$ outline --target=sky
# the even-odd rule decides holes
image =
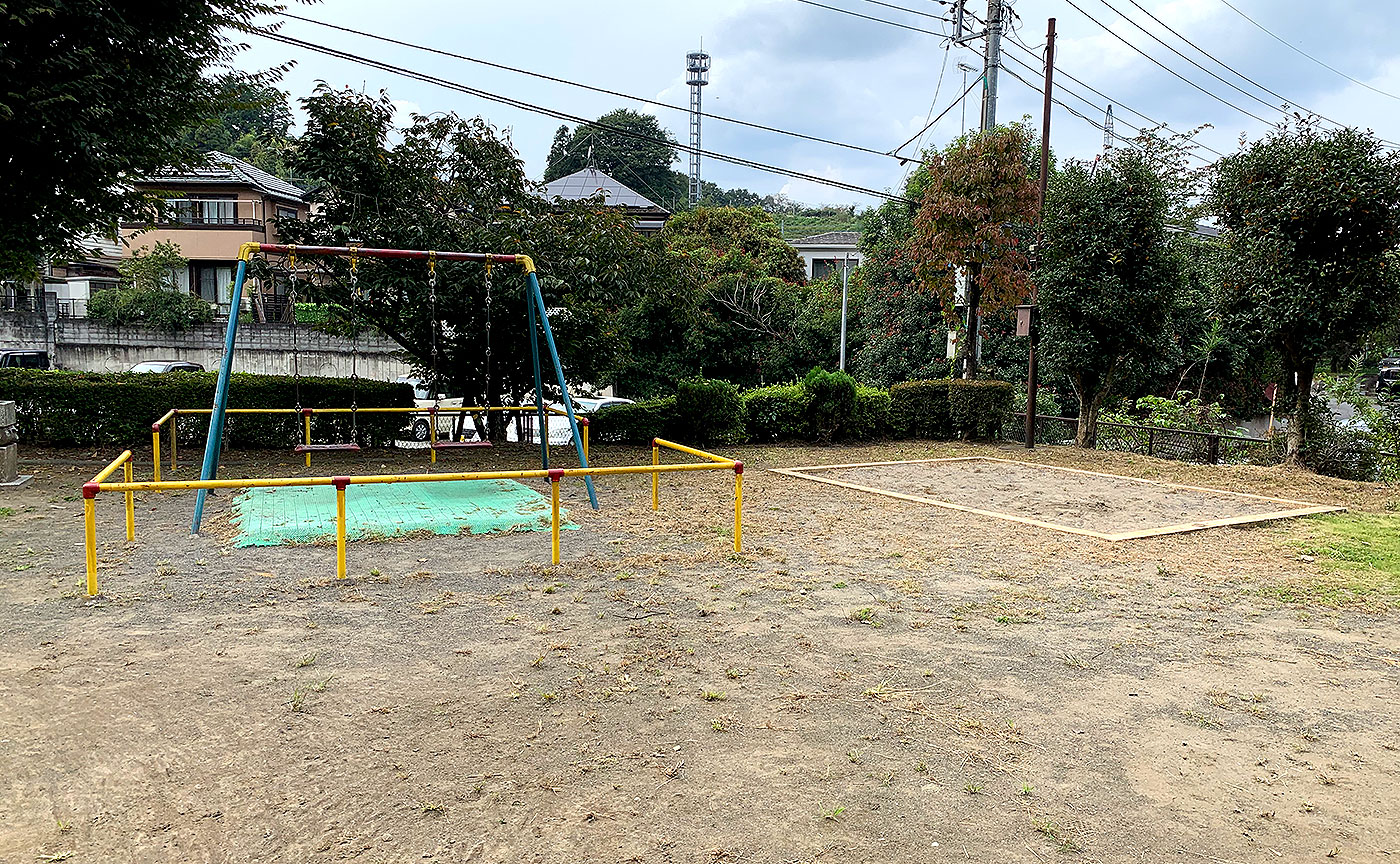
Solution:
[[[982,69],[981,41],[959,48],[940,36],[865,20],[794,0],[647,0],[483,2],[479,0],[327,0],[289,10],[319,20],[686,108],[685,55],[702,47],[713,59],[703,107],[708,112],[888,152],[920,132],[932,115],[950,109],[934,127],[901,154],[944,144],[962,132],[963,63],[976,68],[965,80],[972,85]],[[1118,134],[1134,136],[1124,124],[1149,125],[1136,111],[1183,133],[1206,124],[1194,140],[1224,154],[1237,149],[1242,136],[1256,140],[1284,116],[1279,99],[1242,79],[1164,30],[1144,9],[1229,67],[1311,112],[1400,143],[1400,18],[1385,0],[1227,0],[1242,12],[1324,63],[1393,97],[1366,89],[1296,53],[1240,16],[1223,0],[1136,0],[1077,0],[1008,0],[1017,16],[1005,52],[1038,70],[1049,16],[1057,19],[1056,68],[1112,98]],[[253,36],[236,65],[255,70],[295,60],[282,85],[296,101],[319,82],[387,93],[398,103],[404,124],[411,112],[481,116],[508,133],[530,176],[539,179],[559,120]],[[590,119],[621,106],[652,113],[681,141],[689,140],[686,111],[659,108],[286,19],[281,33]],[[893,159],[750,129],[708,118],[703,121],[703,148],[872,189],[898,191],[910,166]],[[703,179],[812,204],[875,204],[878,198],[704,158]],[[950,32],[944,0],[879,0],[923,15],[866,0],[819,0],[823,4],[937,33]],[[1103,148],[1103,131],[1056,105],[1050,138],[1057,157],[1091,159]],[[1029,115],[1039,128],[1042,96],[1004,72],[999,78],[997,119],[1008,122]],[[1061,74],[1056,90],[1063,102],[1101,124],[1107,102]],[[1127,17],[1258,100],[1206,74],[1126,21]],[[977,125],[981,91],[976,86],[965,101],[966,125]],[[1196,90],[1109,33],[1109,30],[1198,86]],[[1040,74],[1007,59],[1006,68],[1039,85]],[[987,0],[968,0],[968,10],[984,19]],[[1070,90],[1096,103],[1092,108],[1070,94]]]

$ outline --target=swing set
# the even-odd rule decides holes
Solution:
[[[561,412],[545,405],[539,334],[543,335],[580,466],[588,469],[587,453],[552,331],[532,258],[524,255],[379,248],[304,246],[252,242],[242,245],[231,300],[234,311],[240,306],[250,258],[254,255],[284,254],[289,272],[289,298],[293,311],[293,371],[296,406],[291,410],[303,417],[304,440],[292,452],[305,456],[308,467],[314,452],[359,452],[358,419],[359,412],[422,411],[418,409],[375,409],[358,407],[358,307],[363,298],[359,283],[359,262],[363,259],[405,259],[426,261],[431,323],[430,362],[434,405],[427,409],[430,419],[430,457],[435,463],[438,450],[490,447],[489,435],[475,441],[437,439],[437,422],[439,413],[484,414],[521,411],[520,407],[494,406],[448,407],[440,405],[438,285],[438,262],[447,261],[480,263],[486,267],[485,294],[486,335],[485,364],[488,397],[490,392],[491,352],[492,266],[519,265],[525,272],[526,309],[534,382],[534,413],[538,426],[542,470],[549,471],[548,415]],[[311,442],[311,420],[314,413],[344,413],[347,409],[305,408],[301,403],[296,313],[297,256],[338,257],[348,259],[352,336],[350,440],[316,444]],[[223,431],[227,414],[261,410],[228,408],[227,404],[238,322],[236,314],[230,316],[209,424],[200,481],[214,481],[220,462]],[[191,530],[196,535],[200,530],[207,488],[198,488]],[[583,475],[592,508],[599,508],[591,475]]]
[[[651,509],[659,509],[661,475],[715,470],[733,473],[733,551],[742,553],[743,462],[662,439],[653,439],[651,464],[598,467],[589,465],[586,421],[576,417],[532,259],[523,255],[345,247],[301,247],[273,244],[247,243],[242,246],[232,296],[233,313],[228,324],[225,350],[218,376],[213,407],[187,413],[209,413],[210,419],[201,475],[199,480],[161,480],[159,438],[162,423],[171,421],[173,469],[175,424],[180,412],[173,409],[153,425],[153,480],[135,480],[132,451],[126,450],[83,486],[87,594],[98,595],[97,498],[101,492],[118,493],[124,497],[126,540],[136,541],[135,497],[138,493],[197,491],[192,533],[199,534],[206,494],[209,489],[247,490],[298,487],[334,487],[335,497],[336,578],[347,578],[347,491],[352,487],[468,481],[547,480],[550,486],[551,563],[560,564],[561,484],[566,478],[583,478],[593,510],[598,508],[593,476],[651,474]],[[340,256],[350,259],[352,311],[360,301],[357,268],[359,258],[427,260],[429,269],[430,312],[433,316],[433,373],[436,378],[437,342],[436,261],[460,261],[521,267],[525,273],[526,302],[535,388],[534,413],[539,421],[541,469],[518,470],[310,477],[216,478],[226,414],[300,412],[306,420],[307,442],[296,450],[309,458],[313,451],[359,451],[355,416],[360,412],[423,412],[418,408],[359,408],[353,386],[351,408],[293,409],[228,408],[227,403],[241,297],[250,257],[258,253],[292,255]],[[309,448],[311,413],[350,412],[352,441]],[[550,468],[547,419],[552,414],[567,417],[580,467]],[[542,333],[564,409],[544,405],[540,338]],[[522,407],[439,407],[436,398],[432,416],[435,429],[437,411],[489,412],[504,411],[521,412]],[[700,460],[663,464],[662,452]],[[477,442],[435,441],[439,450],[451,445],[485,446]],[[118,469],[124,473],[121,480],[109,479]],[[490,275],[488,270],[487,290],[489,311]]]

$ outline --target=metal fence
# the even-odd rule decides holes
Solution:
[[[1270,439],[1188,430],[1106,422],[1097,423],[1096,449],[1134,453],[1161,458],[1210,464],[1241,464],[1272,465],[1281,462],[1283,453]],[[1036,416],[1036,444],[1072,444],[1076,439],[1078,424],[1077,418]],[[1025,414],[1014,412],[1003,426],[1003,438],[1008,441],[1024,442]]]

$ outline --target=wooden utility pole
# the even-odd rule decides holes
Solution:
[[[1026,449],[1034,449],[1036,434],[1036,414],[1038,390],[1037,325],[1038,278],[1039,262],[1043,254],[1043,225],[1048,183],[1050,131],[1051,127],[1054,50],[1056,31],[1056,18],[1049,18],[1047,28],[1042,135],[1040,154],[1038,233],[1035,253],[1036,261],[1036,273],[1032,274],[1029,316],[1029,351],[1025,437]]]

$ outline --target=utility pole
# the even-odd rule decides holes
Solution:
[[[840,327],[839,370],[844,372],[846,367],[847,323],[849,264],[850,252],[846,252],[843,264],[842,297]]]
[[[962,87],[964,94],[968,89],[966,77],[968,73],[977,71],[975,68],[965,63],[959,62],[957,67],[962,73]],[[964,97],[960,102],[960,134],[966,134],[966,98]]]
[[[1050,131],[1051,125],[1055,38],[1056,34],[1056,18],[1049,18],[1047,28],[1042,134],[1040,160],[1038,233],[1035,253],[1037,261],[1031,284],[1030,307],[1027,314],[1029,347],[1025,436],[1026,449],[1034,449],[1036,433],[1036,415],[1038,391],[1037,323],[1036,319],[1038,295],[1038,266],[1043,247],[1043,223],[1048,184]]]
[[[1004,0],[988,0],[986,24],[986,42],[984,58],[984,88],[980,129],[984,133],[996,127],[996,108],[998,75],[1001,64],[1001,40],[1004,22]],[[980,289],[977,282],[980,276],[980,265],[973,261],[968,267],[965,297],[967,304],[967,325],[963,377],[970,379],[975,377],[980,349],[979,340],[980,322],[979,308],[980,302]]]

